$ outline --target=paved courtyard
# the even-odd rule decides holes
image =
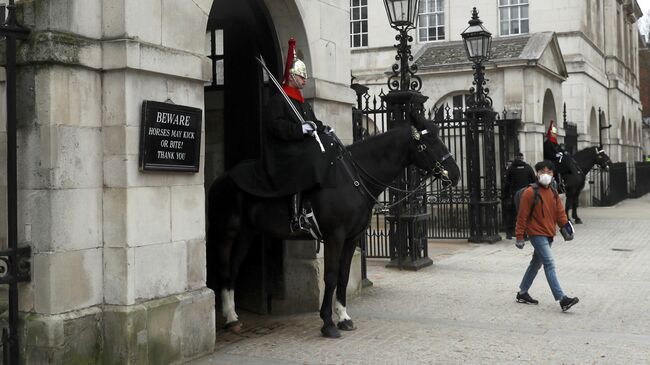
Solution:
[[[627,200],[612,208],[581,208],[580,214],[585,224],[577,226],[576,240],[566,243],[558,236],[553,247],[560,281],[566,293],[580,298],[580,303],[564,314],[553,299],[542,270],[529,292],[541,302],[537,307],[515,303],[514,296],[533,249],[529,244],[522,250],[515,249],[513,241],[477,245],[460,242],[433,243],[430,250],[434,265],[416,273],[384,268],[385,261],[374,261],[369,264],[369,277],[375,284],[348,302],[348,311],[359,329],[343,333],[340,339],[324,339],[320,335],[321,322],[316,312],[301,315],[253,317],[243,333],[236,335],[219,332],[215,353],[192,363],[198,365],[251,364],[494,364],[513,363],[554,364],[650,364],[650,193],[643,198]]]

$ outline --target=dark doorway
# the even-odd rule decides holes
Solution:
[[[214,179],[243,160],[260,158],[262,139],[260,135],[264,108],[272,87],[267,80],[255,58],[261,55],[276,76],[281,74],[281,56],[274,25],[262,0],[246,0],[242,1],[214,0],[207,27],[206,50],[212,62],[212,79],[205,87],[206,144],[205,173],[206,193]],[[237,307],[261,314],[268,314],[271,296],[281,295],[282,271],[281,243],[263,238],[255,242],[242,266],[235,290]],[[207,247],[208,286],[216,291],[210,260],[211,248]]]

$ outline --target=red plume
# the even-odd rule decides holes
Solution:
[[[552,143],[557,144],[557,140],[552,131],[554,123],[553,119],[552,121],[551,119],[550,122],[549,128],[546,135],[548,140],[550,140]]]
[[[296,46],[296,42],[294,38],[290,38],[288,42],[288,53],[285,65],[284,74],[282,83],[285,84],[284,83],[288,82],[289,78],[290,71],[293,66],[295,51]]]

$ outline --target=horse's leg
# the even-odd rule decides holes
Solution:
[[[568,220],[570,216],[569,214],[569,210],[570,210],[573,203],[572,192],[571,194],[568,190],[565,195],[566,196],[565,209],[565,213],[567,217]]]
[[[572,211],[572,216],[576,224],[581,224],[583,223],[581,219],[579,218],[577,213],[577,209],[579,205],[579,196],[580,192],[578,192],[574,198],[573,202]]]
[[[341,256],[339,271],[338,282],[336,292],[336,301],[334,310],[339,319],[337,326],[340,330],[350,331],[356,329],[351,318],[347,313],[346,308],[346,292],[349,279],[352,257],[353,259],[357,241],[355,240],[349,240],[344,243]]]
[[[324,248],[325,273],[324,276],[325,288],[323,300],[320,311],[320,316],[324,323],[321,332],[324,337],[332,338],[336,338],[340,337],[340,333],[332,320],[332,300],[335,288],[336,288],[338,275],[341,249],[342,249],[343,238],[328,237],[325,243]]]
[[[234,296],[234,289],[236,281],[241,265],[249,250],[251,243],[256,236],[250,228],[245,227],[241,229],[232,246],[230,257],[229,271],[227,275],[228,280],[221,293],[222,297],[222,311],[226,321],[225,328],[236,333],[241,330],[241,324],[238,319],[236,311]]]

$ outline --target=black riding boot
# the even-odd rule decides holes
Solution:
[[[310,226],[305,217],[301,214],[300,210],[301,196],[301,191],[291,196],[290,203],[290,210],[291,216],[290,228],[292,232],[300,231],[309,232]]]

